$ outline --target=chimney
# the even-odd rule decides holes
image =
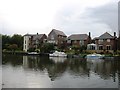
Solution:
[[[91,33],[89,31],[89,37],[91,37]]]
[[[116,32],[114,32],[114,37],[116,37]]]
[[[91,33],[89,31],[89,39],[88,44],[92,43],[91,42]]]

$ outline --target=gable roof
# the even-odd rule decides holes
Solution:
[[[56,33],[55,34],[59,35],[66,36],[64,32],[60,31],[61,30],[52,29],[51,33],[52,31]]]
[[[32,34],[26,34],[23,36],[32,36]]]
[[[44,34],[35,34],[37,35],[33,35],[33,40],[35,40],[39,39],[40,40]]]
[[[41,39],[43,35],[46,35],[44,34],[40,34],[36,33],[38,34],[26,34],[23,36],[32,36],[33,38],[33,40],[40,39]]]
[[[113,39],[114,37],[110,34],[107,32],[105,32],[105,33],[98,37],[97,39]]]
[[[69,36],[68,39],[73,40],[85,40],[89,37],[88,36],[87,34],[73,34]]]

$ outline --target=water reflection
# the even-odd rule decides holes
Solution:
[[[98,60],[99,61],[94,60],[90,61],[92,60],[88,60],[88,65],[90,69],[90,70],[99,75],[100,75],[101,78],[106,79],[110,79],[112,76],[114,83],[116,79],[115,77],[116,77],[117,70],[117,66],[116,68],[117,64],[115,61],[111,60],[112,61]]]
[[[66,61],[68,59],[65,57],[50,57],[48,58],[56,63],[62,63]]]
[[[52,82],[53,81],[59,80],[65,76],[66,74],[67,73],[75,78],[82,78],[86,80],[87,77],[89,81],[90,77],[91,78],[94,79],[96,77],[100,77],[99,78],[99,80],[110,80],[112,84],[112,81],[118,83],[119,87],[120,85],[120,62],[119,58],[114,58],[111,60],[97,60],[99,61],[93,60],[80,59],[76,59],[58,58],[57,57],[51,58],[47,57],[33,56],[19,56],[3,55],[3,63],[2,61],[3,66],[10,65],[12,65],[14,67],[22,66],[24,70],[30,70],[44,72],[42,73],[47,72],[48,76]],[[93,78],[93,74],[95,76],[94,78]]]

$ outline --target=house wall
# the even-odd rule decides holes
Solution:
[[[40,40],[41,43],[44,43],[44,40],[47,39],[47,36],[44,34]]]
[[[58,35],[57,38],[58,42],[58,46],[60,46],[60,45],[65,43],[66,41],[66,36]]]
[[[24,36],[24,38],[23,49],[26,53],[28,49],[29,49],[31,41],[30,43],[30,40],[31,36]]]
[[[103,42],[101,43],[99,43],[99,39],[97,39],[96,41],[95,39],[95,44],[99,45],[98,46],[98,48],[99,50],[99,46],[102,45],[103,45],[103,49],[107,50],[107,45],[110,45],[111,46],[111,50],[115,49],[114,48],[114,39],[110,39],[110,42],[107,41],[107,39],[103,40]]]
[[[72,40],[71,43],[71,45],[80,46],[80,40]]]
[[[87,46],[88,42],[89,44],[90,38],[89,37],[85,40],[71,40],[71,45],[82,46],[82,45]],[[82,41],[81,43],[79,42]]]
[[[66,39],[66,36],[59,35],[55,35],[57,34],[53,31],[52,30],[48,36],[48,42],[53,43],[54,43],[59,46],[59,45],[63,44]]]
[[[23,49],[26,53],[29,49],[29,48],[33,48],[34,46],[34,48],[38,46],[34,45],[36,44],[36,40],[33,41],[33,36],[24,36]],[[40,43],[43,43],[46,38],[47,40],[47,36],[44,34],[40,40]]]
[[[55,43],[56,45],[57,41],[57,36],[54,31],[51,31],[48,36],[48,42],[51,43]]]

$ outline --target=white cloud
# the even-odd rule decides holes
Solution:
[[[111,28],[102,22],[96,23],[96,19],[97,20],[99,19],[92,18],[89,16],[86,10],[89,8],[96,8],[99,6],[101,6],[114,1],[112,0],[71,0],[1,0],[0,3],[0,19],[3,26],[2,31],[3,34],[12,34],[17,33],[21,34],[32,33],[47,33],[47,34],[52,30],[50,29],[54,28],[62,30],[68,35],[71,33],[88,33],[90,30],[95,35],[100,34],[95,31],[97,28],[101,34],[105,29],[108,30]]]
[[[117,31],[117,0],[116,2],[114,1],[115,2],[110,2],[105,4],[105,3],[101,5],[95,6],[97,5],[91,7],[90,5],[87,5],[85,9],[84,7],[82,11],[77,8],[80,8],[80,6],[74,6],[74,8],[71,6],[67,7],[67,10],[66,7],[59,12],[56,18],[56,27],[59,28],[63,29],[68,35],[72,34],[73,33],[86,33],[91,32],[93,37],[98,36],[107,31],[108,32],[112,34],[113,34],[114,31]]]

